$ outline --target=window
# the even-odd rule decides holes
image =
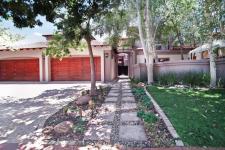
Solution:
[[[158,58],[158,62],[162,62],[169,61],[171,59],[169,58]]]

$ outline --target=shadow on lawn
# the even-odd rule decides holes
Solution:
[[[18,99],[10,97],[0,98],[0,123],[1,121],[0,128],[0,144],[5,143],[18,143],[37,142],[40,138],[41,128],[47,118],[56,112],[65,105],[74,99],[79,95],[79,91],[86,88],[83,86],[78,85],[74,86],[68,88],[60,89],[47,90],[37,96],[32,98],[22,99]],[[29,94],[28,92],[23,94]]]

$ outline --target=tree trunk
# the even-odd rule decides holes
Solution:
[[[210,44],[209,52],[207,53],[209,53],[210,67],[210,88],[216,88],[216,79],[217,81],[216,74],[216,55],[213,49],[213,41],[211,37],[209,44]]]
[[[91,95],[95,95],[96,93],[96,83],[95,72],[95,68],[94,59],[91,43],[91,38],[88,36],[86,36],[85,39],[87,43],[88,47],[89,54],[90,58],[91,75],[91,89],[90,93]]]
[[[184,42],[181,34],[178,30],[177,35],[180,45],[181,59],[182,60],[184,60],[183,52],[184,44]]]
[[[153,78],[154,80],[153,75],[153,57],[149,57],[148,63],[146,64],[147,70],[147,75],[148,79],[151,79],[149,80],[148,80],[148,84],[152,84],[153,82]]]
[[[155,43],[154,36],[153,25],[151,21],[152,21],[152,18],[150,18],[149,5],[149,0],[146,0],[145,13],[145,24],[146,34],[146,38],[148,50],[150,55],[154,55],[151,57],[154,57],[156,63],[157,61],[158,63],[158,58],[157,56]],[[153,70],[152,71],[153,73]]]
[[[144,36],[142,26],[141,14],[140,10],[141,12],[140,5],[140,0],[136,0],[135,3],[135,5],[137,13],[138,25],[139,35],[143,49],[144,55],[146,60],[147,74],[148,80],[148,84],[151,84],[153,81],[153,61],[151,62],[148,60],[154,60],[152,59],[153,55],[148,53],[149,49],[148,44],[146,47],[146,41],[145,43]]]

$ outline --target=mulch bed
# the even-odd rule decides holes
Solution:
[[[145,122],[143,119],[145,130],[145,131],[148,137],[148,141],[150,142],[150,147],[171,147],[175,146],[175,142],[173,138],[168,131],[166,126],[163,121],[159,116],[156,111],[154,107],[152,107],[146,111],[151,113],[155,114],[155,115],[158,119],[156,122],[152,123]],[[135,99],[136,99],[139,110],[140,111],[141,111],[140,107],[143,107],[143,104],[140,103],[138,99],[140,98],[134,93]],[[135,88],[144,88],[136,84],[132,83],[132,89]]]
[[[83,105],[78,107],[75,102],[77,100],[75,100],[71,102],[67,105],[62,108],[57,112],[48,118],[45,122],[43,128],[51,126],[53,127],[58,124],[64,121],[69,121],[73,122],[75,128],[74,129],[74,130],[66,134],[59,134],[55,132],[51,132],[50,134],[44,136],[50,141],[74,141],[76,144],[81,142],[82,140],[83,142],[84,132],[87,128],[87,124],[90,119],[95,117],[96,114],[98,109],[104,101],[105,97],[107,96],[110,89],[110,87],[102,87],[101,89],[97,89],[97,93],[96,96],[92,96],[92,99],[94,103],[93,107],[87,104],[88,105]],[[73,116],[74,115],[68,115],[68,113],[66,113],[68,109],[73,110],[78,110],[76,109],[81,108],[82,112],[82,118],[77,111],[77,115]],[[83,92],[88,94],[88,91]]]

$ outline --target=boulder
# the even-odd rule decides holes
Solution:
[[[72,117],[76,117],[79,116],[79,110],[71,109],[69,108],[66,112],[67,115]]]
[[[78,97],[75,103],[78,105],[83,105],[88,104],[91,99],[92,98],[88,95],[83,95],[85,96]]]
[[[144,87],[145,85],[145,83],[141,82],[140,82],[136,85],[139,87]]]
[[[43,134],[48,135],[52,133],[54,129],[53,126],[46,126],[42,131]]]
[[[64,121],[58,124],[54,127],[54,131],[58,134],[65,134],[72,130],[73,126],[74,126],[73,122],[69,121]]]

